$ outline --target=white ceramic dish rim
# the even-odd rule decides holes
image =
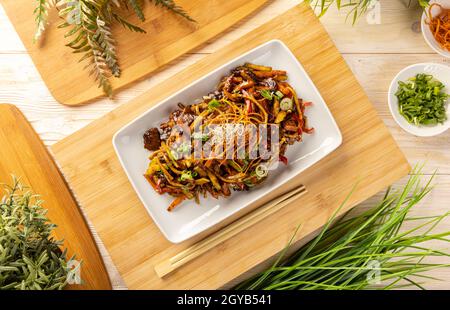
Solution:
[[[395,121],[401,128],[407,132],[416,136],[423,137],[429,137],[438,135],[443,133],[450,128],[450,118],[446,121],[440,130],[436,130],[432,132],[427,133],[421,129],[423,128],[401,121],[397,118],[399,118],[394,111],[394,107],[398,110],[398,101],[395,95],[398,87],[398,81],[400,80],[400,76],[405,72],[409,70],[421,67],[432,66],[436,66],[444,69],[450,71],[450,67],[442,64],[434,63],[418,63],[406,67],[396,74],[394,78],[391,82],[388,93],[388,104],[390,112]],[[450,91],[450,85],[445,85],[447,90]],[[449,113],[449,107],[447,107],[447,116]]]
[[[130,174],[118,149],[116,142],[117,137],[124,131],[131,127],[134,123],[150,114],[153,110],[169,101],[181,93],[193,86],[200,81],[207,78],[222,69],[257,50],[274,43],[280,44],[294,61],[297,67],[313,87],[318,97],[325,103],[324,106],[326,112],[330,120],[338,135],[336,145],[325,154],[314,162],[307,165],[297,173],[277,183],[274,189],[278,188],[294,178],[307,169],[330,154],[342,144],[342,134],[333,116],[317,88],[303,67],[291,51],[281,40],[273,39],[254,48],[245,53],[244,53],[221,65],[202,77],[192,82],[188,85],[182,88],[170,96],[165,98],[131,121],[124,126],[115,133],[112,139],[112,143],[120,163],[135,191],[145,208],[165,238],[171,242],[177,244],[189,239],[197,235],[203,231],[199,231],[181,239],[174,239],[169,236],[158,221],[155,219],[135,183],[134,179]],[[263,194],[249,201],[243,206],[234,210],[225,218],[213,222],[208,226],[211,228],[252,204],[259,200],[263,195]]]

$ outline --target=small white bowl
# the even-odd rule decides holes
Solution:
[[[413,77],[420,73],[430,74],[436,79],[442,82],[446,87],[443,91],[450,92],[450,67],[445,65],[432,63],[420,63],[407,67],[398,73],[391,83],[388,95],[388,103],[390,111],[394,119],[402,129],[414,135],[422,137],[426,137],[438,135],[446,131],[450,126],[450,108],[447,107],[446,112],[448,119],[442,124],[430,126],[421,125],[417,126],[409,123],[399,112],[398,99],[395,94],[398,89],[398,81],[405,81],[412,77]]]
[[[422,34],[425,40],[430,47],[437,53],[447,58],[450,58],[450,51],[443,49],[435,39],[430,29],[428,24],[426,23],[427,17],[428,9],[425,9],[422,15],[421,22],[421,28]],[[446,8],[450,8],[450,0],[431,0],[430,5],[434,3],[439,3],[442,7]],[[432,10],[433,15],[438,14],[440,10],[438,7],[434,7]]]

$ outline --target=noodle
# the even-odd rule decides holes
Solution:
[[[206,157],[202,150],[200,157],[192,155],[192,151],[198,144],[211,142],[217,133],[208,132],[209,125],[225,126],[230,125],[250,126],[279,125],[279,148],[275,159],[287,164],[287,159],[284,155],[288,146],[301,141],[303,133],[311,133],[313,129],[307,127],[304,109],[312,103],[305,103],[297,95],[293,87],[286,82],[287,72],[280,70],[274,70],[270,67],[247,63],[232,70],[230,74],[222,79],[218,86],[217,90],[202,98],[202,102],[186,106],[179,104],[179,108],[170,114],[169,119],[160,125],[160,129],[150,128],[144,136],[144,142],[147,149],[154,151],[149,157],[150,161],[145,177],[158,194],[169,194],[175,198],[168,208],[170,212],[185,199],[193,199],[198,203],[201,195],[206,198],[208,194],[216,198],[231,196],[231,190],[240,191],[249,190],[266,179],[268,171],[264,171],[263,167],[270,165],[271,161],[260,157],[250,159],[249,148],[257,144],[270,142],[251,142],[249,132],[233,126],[233,141],[243,138],[244,146],[228,150],[228,145],[216,154]],[[192,135],[188,142],[182,132],[174,129],[179,126],[195,133],[197,128],[201,129],[199,137]],[[226,156],[230,150],[232,156]]]

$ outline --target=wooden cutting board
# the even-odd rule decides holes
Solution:
[[[64,239],[64,245],[68,250],[68,258],[76,253],[76,260],[82,260],[81,277],[84,282],[82,285],[70,285],[69,289],[111,289],[109,278],[95,242],[75,200],[52,158],[36,133],[20,111],[14,105],[0,104],[0,183],[11,184],[11,174],[21,178],[22,183],[30,187],[36,194],[40,194],[44,202],[44,206],[48,211],[48,215],[51,221],[59,226],[55,229],[55,237],[59,240]]]
[[[227,286],[244,274],[248,276],[259,265],[275,255],[284,248],[298,225],[302,223],[302,231],[296,236],[297,246],[308,236],[323,225],[344,199],[358,180],[359,182],[344,211],[373,195],[407,174],[410,168],[405,158],[326,32],[308,5],[302,4],[279,16],[212,55],[205,58],[129,103],[125,104],[52,147],[55,156],[81,203],[100,235],[126,283],[132,289],[212,289]],[[302,183],[306,185],[308,192],[301,200],[286,207],[271,217],[242,232],[163,279],[158,278],[154,270],[154,265],[180,252],[199,238],[175,245],[166,240],[148,215],[131,186],[115,154],[111,141],[115,132],[156,103],[233,58],[271,39],[280,39],[286,44],[303,65],[327,103],[343,134],[343,144],[333,153],[278,190],[268,194],[262,203]]]
[[[130,21],[146,30],[147,34],[132,33],[120,26],[113,27],[113,33],[117,44],[118,58],[123,72],[119,79],[112,79],[113,88],[118,89],[146,76],[180,56],[190,51],[214,37],[253,12],[269,0],[229,0],[225,1],[211,0],[177,0],[176,3],[182,6],[198,23],[190,23],[162,8],[147,4],[145,8],[146,21],[142,23],[137,17],[130,13]],[[8,16],[28,51],[43,80],[56,100],[62,104],[71,105],[83,104],[103,95],[102,91],[83,68],[83,64],[77,63],[80,58],[79,54],[74,54],[64,45],[68,42],[64,38],[65,29],[57,29],[57,25],[62,23],[54,10],[49,18],[50,25],[41,44],[33,44],[33,39],[36,27],[33,12],[37,0],[0,0]]]

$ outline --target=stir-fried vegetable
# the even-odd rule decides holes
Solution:
[[[293,87],[287,83],[287,72],[280,70],[274,70],[270,67],[247,63],[232,70],[231,74],[223,78],[215,91],[204,97],[202,102],[186,106],[179,104],[179,108],[170,114],[169,119],[161,125],[160,129],[151,128],[144,135],[145,147],[153,152],[150,156],[150,163],[145,176],[153,188],[160,194],[168,193],[176,198],[169,206],[169,211],[186,199],[195,199],[198,203],[200,197],[210,195],[216,198],[231,195],[231,190],[242,191],[252,188],[266,179],[270,160],[259,158],[250,158],[250,144],[249,133],[243,129],[233,132],[234,138],[243,137],[245,141],[244,148],[231,150],[231,159],[228,153],[209,156],[194,157],[190,152],[205,143],[214,142],[219,133],[208,131],[208,125],[219,125],[219,127],[229,125],[256,125],[275,124],[279,126],[279,152],[272,155],[271,160],[275,159],[287,164],[287,159],[284,155],[288,146],[300,141],[304,132],[311,133],[312,129],[308,128],[303,109],[310,104],[299,99]],[[182,126],[193,132],[190,139],[173,128]],[[239,151],[244,151],[244,156],[238,156]]]
[[[442,123],[447,120],[446,109],[447,100],[449,96],[444,91],[445,85],[438,80],[434,79],[432,75],[422,74],[417,74],[416,76],[411,78],[405,82],[400,81],[396,95],[398,99],[399,111],[402,116],[410,123],[416,125],[435,125],[439,123]]]
[[[208,107],[210,110],[214,110],[214,109],[219,107],[220,106],[220,102],[218,100],[214,99],[212,100],[208,103]]]
[[[276,96],[278,100],[281,100],[284,96],[284,94],[280,91],[276,91],[274,95]]]
[[[273,96],[271,92],[270,91],[266,89],[262,89],[260,92],[263,97],[268,100],[272,100]]]
[[[292,99],[288,98],[283,98],[280,103],[280,106],[281,110],[286,111],[292,110],[293,106]]]

